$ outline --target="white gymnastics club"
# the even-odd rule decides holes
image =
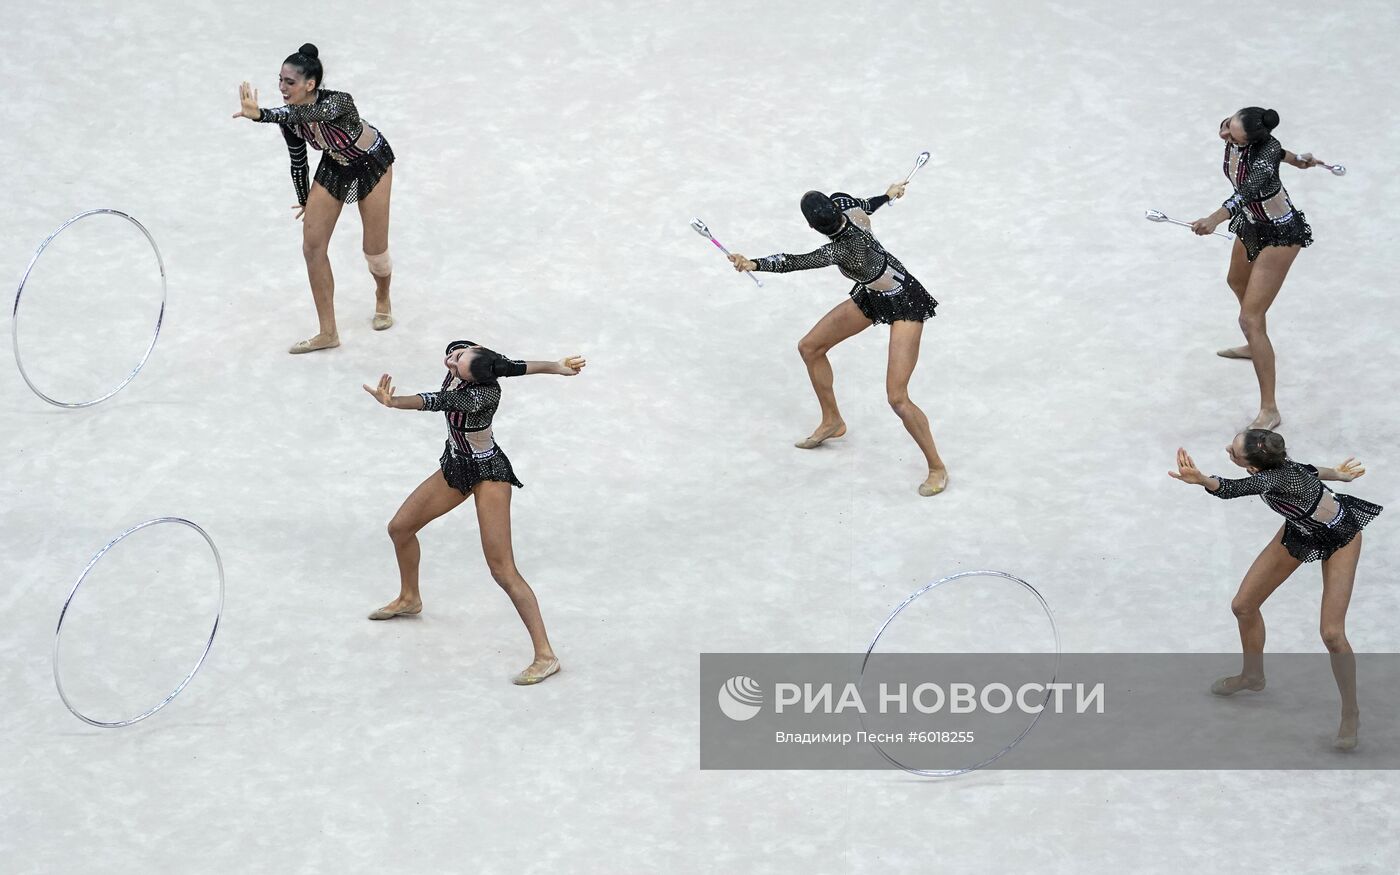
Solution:
[[[1153,222],[1174,224],[1186,227],[1191,227],[1191,223],[1173,219],[1158,210],[1147,210],[1145,214],[1146,219]],[[1234,238],[1230,235],[1216,231],[1211,234],[1233,240]]]
[[[1346,167],[1341,165],[1331,165],[1318,161],[1316,166],[1321,166],[1329,170],[1333,175],[1340,176],[1346,175]],[[1315,160],[1310,153],[1305,153],[1299,156],[1302,160]]]
[[[691,221],[690,226],[699,234],[708,239],[728,257],[732,254],[713,235],[705,223],[697,217]],[[751,272],[745,272],[755,283],[758,287],[762,288],[763,284],[761,280]]]
[[[916,173],[927,163],[931,156],[928,151],[923,151],[917,157],[914,165],[906,177],[903,184],[908,184]],[[890,203],[893,204],[898,200],[891,200]]]
[[[928,151],[923,151],[917,157],[914,165],[904,181],[907,184],[919,170],[927,163],[931,156]]]

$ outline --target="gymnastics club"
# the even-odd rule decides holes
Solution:
[[[727,256],[732,255],[712,234],[705,223],[697,217],[689,224],[697,233],[708,239]],[[746,272],[750,279],[754,281],[758,287],[762,288],[763,284],[760,279],[751,272]]]
[[[923,151],[917,157],[913,167],[904,180],[904,184],[908,184],[916,173],[927,163],[931,156],[928,151]],[[898,202],[896,201],[890,201],[891,204]]]
[[[1345,176],[1347,171],[1345,166],[1339,165],[1331,165],[1318,161],[1316,166],[1321,166],[1328,169],[1334,176]],[[1299,156],[1305,160],[1315,160],[1310,152]]]
[[[1146,219],[1153,222],[1174,224],[1186,227],[1191,227],[1191,223],[1173,219],[1158,210],[1148,210],[1145,214]],[[1234,240],[1233,236],[1216,231],[1211,234],[1223,237],[1227,239]]]

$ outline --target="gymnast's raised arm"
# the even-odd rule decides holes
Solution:
[[[889,186],[885,194],[876,196],[866,199],[856,198],[844,192],[835,192],[830,196],[833,203],[844,212],[857,207],[867,214],[872,214],[882,206],[903,196],[905,192],[906,183],[898,182]]]

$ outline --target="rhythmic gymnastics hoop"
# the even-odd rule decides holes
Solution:
[[[880,626],[866,651],[860,672],[860,682],[863,683],[866,669],[872,654],[885,630],[905,608],[927,592],[952,581],[969,576],[990,576],[1006,579],[1020,586],[1034,597],[1044,612],[1055,640],[1055,662],[1050,683],[1054,683],[1059,671],[1061,652],[1060,636],[1050,607],[1042,595],[1026,581],[1005,572],[989,570],[971,570],[948,576],[928,584],[913,593],[898,606]],[[925,777],[951,777],[966,774],[991,764],[1014,749],[1032,730],[1044,714],[1052,690],[1048,685],[1040,709],[1021,733],[1007,745],[991,756],[973,765],[956,769],[921,769],[906,765],[898,760],[876,742],[870,743],[885,760],[904,771]],[[864,715],[860,714],[860,722],[865,729]]]
[[[12,311],[12,343],[15,360],[22,378],[29,388],[40,398],[51,405],[71,409],[93,406],[113,396],[131,382],[140,372],[151,355],[159,336],[167,300],[167,279],[163,259],[154,238],[142,224],[130,215],[115,209],[99,208],[80,213],[67,220],[41,243],[31,259],[18,286]],[[18,335],[18,314],[25,285],[33,268],[50,243],[66,229],[83,218],[99,214],[113,215],[127,220],[143,233],[155,253],[159,269],[162,292],[161,306],[156,322],[154,335],[144,353],[135,367],[117,386],[99,397],[89,401],[73,402],[62,401],[49,396],[37,387],[25,370],[20,353]]]
[[[212,646],[222,615],[225,591],[225,574],[220,554],[212,539],[200,526],[186,519],[175,517],[162,517],[145,521],[124,531],[95,554],[84,569],[70,592],[59,617],[53,649],[53,673],[58,694],[69,711],[88,724],[103,728],[118,728],[132,725],[153,715],[172,701],[190,682],[203,664]],[[183,525],[197,532],[209,545],[218,568],[219,591],[218,607],[212,630],[202,653],[192,669],[172,692],[156,705],[134,717],[119,721],[102,721],[89,717],[76,708],[64,691],[59,666],[59,660],[64,618],[82,583],[104,554],[131,534],[151,526],[166,523]]]

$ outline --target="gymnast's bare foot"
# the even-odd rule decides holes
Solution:
[[[1359,712],[1348,714],[1344,713],[1333,745],[1335,749],[1345,751],[1353,750],[1358,746]]]
[[[795,444],[797,448],[810,449],[819,447],[825,440],[842,437],[846,432],[846,426],[843,420],[838,419],[832,422],[823,421],[811,436]]]
[[[1281,424],[1281,416],[1279,412],[1276,408],[1261,408],[1258,415],[1249,426],[1250,429],[1257,429],[1276,430]]]
[[[1221,349],[1216,352],[1217,356],[1233,359],[1252,359],[1252,354],[1248,345],[1238,347]]]
[[[1261,691],[1265,688],[1265,680],[1262,676],[1250,678],[1243,675],[1221,677],[1211,685],[1211,693],[1220,696],[1230,696],[1242,690]]]
[[[375,620],[384,620],[403,615],[416,615],[421,613],[422,607],[421,599],[417,600],[406,598],[400,595],[400,597],[370,614],[368,619]]]
[[[309,339],[300,341],[289,348],[288,352],[292,354],[302,354],[320,350],[338,347],[340,343],[336,333],[327,334],[319,333]]]
[[[946,468],[930,469],[928,478],[918,488],[919,495],[927,497],[939,494],[947,488],[948,474]]]

